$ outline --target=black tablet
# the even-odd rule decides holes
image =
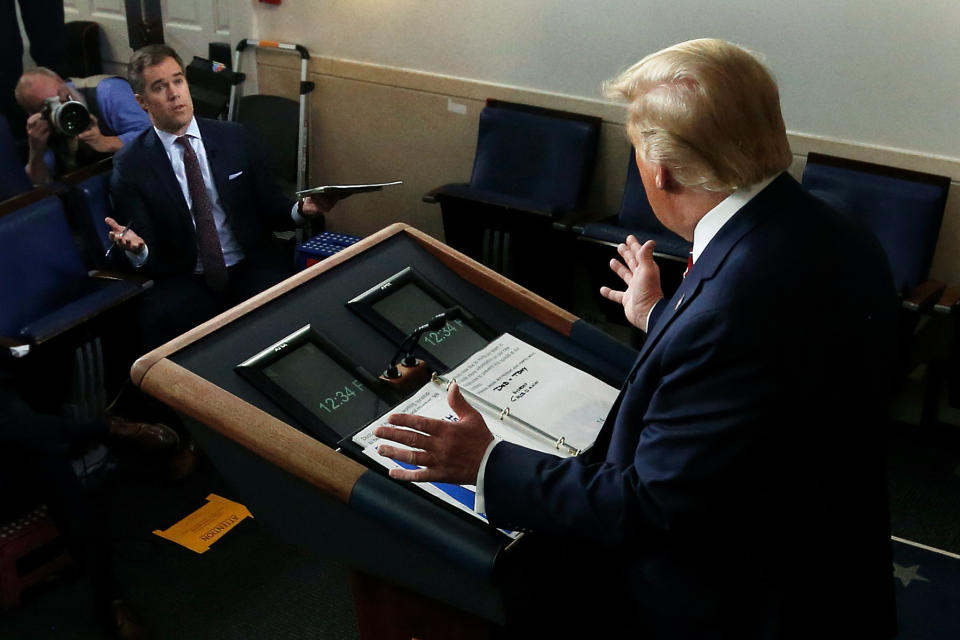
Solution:
[[[460,317],[450,321],[441,329],[424,333],[420,341],[420,348],[437,370],[448,370],[485,346],[495,336],[488,327],[444,292],[413,269],[409,267],[347,302],[347,306],[383,333],[398,346],[416,328],[427,323],[436,315],[453,307],[459,307]]]
[[[296,420],[310,433],[326,444],[336,446],[339,441],[380,416],[394,404],[388,393],[379,388],[381,384],[362,367],[352,362],[344,352],[308,325],[264,349],[235,367],[236,371]]]

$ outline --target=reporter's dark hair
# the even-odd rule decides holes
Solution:
[[[145,68],[159,64],[168,58],[175,59],[182,72],[184,68],[183,61],[174,49],[164,44],[151,44],[138,49],[132,56],[128,65],[127,78],[134,93],[141,94],[144,88],[143,73]]]

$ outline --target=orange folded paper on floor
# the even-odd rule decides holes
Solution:
[[[165,530],[154,530],[154,534],[179,544],[197,553],[205,553],[211,545],[232,529],[244,519],[252,516],[244,505],[213,494],[209,494],[205,505]]]

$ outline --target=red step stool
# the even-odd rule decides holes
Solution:
[[[52,557],[35,566],[27,566],[36,563],[22,562],[33,552],[41,553],[46,545],[53,545],[59,536],[59,532],[48,515],[46,505],[39,505],[30,512],[18,518],[0,524],[0,608],[7,609],[19,603],[21,593],[29,587],[49,578],[71,562],[67,553],[63,550],[56,551]]]

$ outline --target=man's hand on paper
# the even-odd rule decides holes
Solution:
[[[625,316],[630,323],[643,331],[647,330],[646,324],[649,313],[658,300],[663,299],[659,268],[653,260],[654,241],[648,241],[642,244],[631,234],[617,248],[623,262],[611,258],[609,266],[627,285],[626,291],[615,291],[605,286],[599,290],[602,296],[623,306]]]
[[[382,444],[378,449],[379,454],[402,462],[424,467],[416,470],[390,469],[390,476],[396,479],[420,482],[448,482],[458,484],[475,484],[483,456],[493,437],[479,412],[469,405],[460,393],[458,385],[454,381],[448,390],[447,401],[458,417],[459,421],[438,420],[409,414],[392,414],[388,419],[390,424],[408,428],[378,427],[373,433],[378,437],[412,447],[409,449]]]

